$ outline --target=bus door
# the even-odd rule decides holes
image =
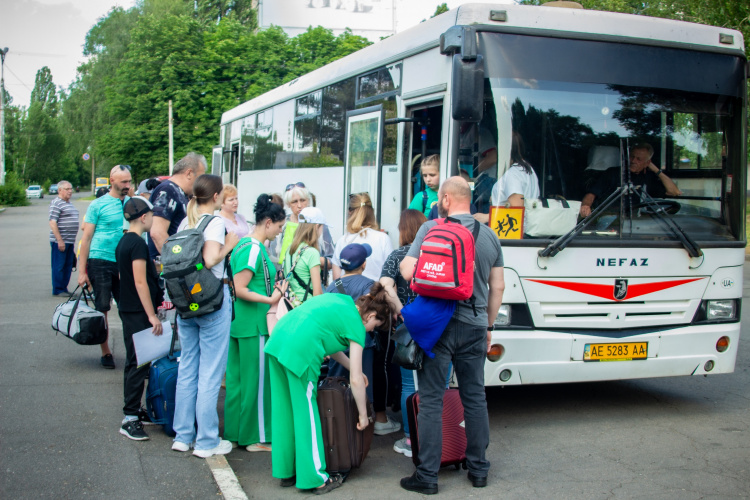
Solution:
[[[237,186],[239,167],[239,142],[232,144],[231,150],[224,150],[222,146],[214,146],[212,152],[212,161],[211,172],[215,175],[221,175],[223,183],[230,183]]]
[[[405,129],[407,149],[405,148],[407,156],[404,164],[402,185],[404,189],[404,209],[408,207],[415,196],[426,188],[420,172],[420,167],[423,160],[433,155],[441,155],[441,150],[443,127],[443,105],[441,100],[409,106],[406,113],[407,119]],[[425,207],[426,211],[431,207]],[[442,165],[447,162],[441,161]]]
[[[380,223],[381,215],[382,150],[385,111],[382,105],[378,105],[347,112],[346,141],[345,168],[345,196],[343,206],[343,220],[346,221],[348,214],[348,205],[349,195],[366,192],[371,198],[378,223]]]

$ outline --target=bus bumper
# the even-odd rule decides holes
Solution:
[[[615,338],[610,331],[605,337],[594,334],[566,333],[540,330],[532,331],[494,331],[492,343],[503,345],[504,353],[498,361],[485,361],[485,386],[601,381],[627,379],[729,373],[734,371],[740,335],[740,322],[732,323],[691,326],[629,336],[618,334]],[[648,342],[647,359],[615,361],[584,361],[584,349],[587,344],[613,344]],[[717,343],[721,337],[729,337],[729,347],[723,352],[717,351]]]

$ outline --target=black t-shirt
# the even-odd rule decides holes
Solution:
[[[611,167],[602,173],[593,185],[590,192],[596,196],[593,206],[593,209],[597,207],[612,193],[621,185],[621,174],[620,167]],[[630,179],[635,186],[644,186],[647,194],[653,198],[663,198],[666,194],[666,189],[656,174],[647,169],[642,172],[637,174],[630,172]],[[635,207],[641,201],[638,195],[630,194],[631,202]],[[610,206],[610,210],[618,210],[619,203],[615,202]],[[627,173],[623,173],[625,179],[627,180]]]
[[[134,260],[146,260],[147,281],[154,310],[161,304],[163,295],[158,283],[158,276],[153,262],[150,258],[148,248],[145,241],[136,233],[128,232],[122,236],[115,252],[120,275],[120,300],[118,306],[119,310],[125,312],[143,312],[144,310],[135,286],[132,264]]]
[[[180,224],[186,216],[186,209],[188,201],[187,197],[182,189],[171,180],[165,180],[156,187],[151,195],[150,200],[154,207],[153,212],[155,217],[160,217],[169,221],[168,235],[172,235],[176,233]],[[154,259],[159,253],[150,237],[148,246],[151,258]]]
[[[402,277],[400,270],[400,265],[410,248],[410,245],[405,245],[393,251],[386,259],[381,273],[381,277],[387,277],[393,279],[395,283],[397,296],[402,305],[412,302],[416,297],[417,294],[411,290],[409,282]]]

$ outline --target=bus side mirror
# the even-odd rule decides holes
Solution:
[[[464,59],[461,54],[454,54],[452,62],[452,80],[451,99],[452,117],[456,121],[477,123],[481,121],[483,116],[484,92],[484,68],[482,55],[477,54],[475,59]]]

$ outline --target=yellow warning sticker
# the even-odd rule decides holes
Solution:
[[[202,291],[202,287],[201,287],[200,283],[196,283],[192,289],[191,288],[191,293],[194,294],[198,293]]]
[[[182,249],[180,245],[175,245],[172,249],[172,253],[176,254],[180,253]]]

